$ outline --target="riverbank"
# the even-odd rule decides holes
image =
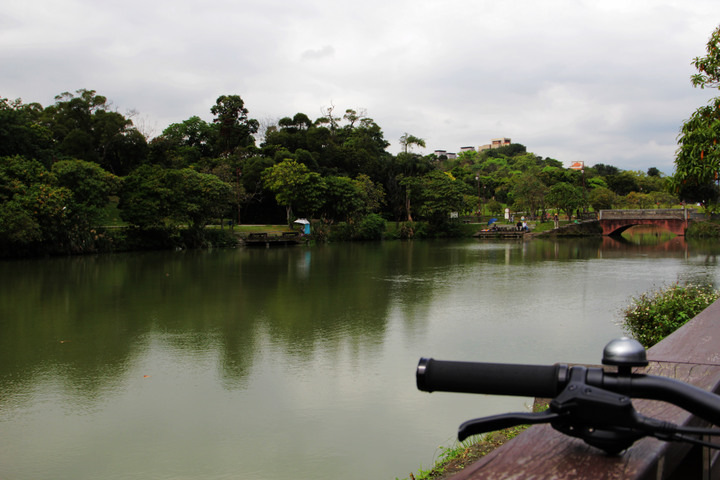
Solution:
[[[477,438],[477,440],[458,443],[450,447],[440,447],[441,452],[435,465],[429,470],[418,470],[417,474],[411,473],[405,480],[443,480],[461,471],[523,432],[530,425],[523,425],[490,432]],[[533,412],[545,411],[548,407],[548,399],[536,399],[533,405]]]
[[[145,230],[123,226],[94,227],[81,245],[56,245],[30,244],[22,247],[4,246],[0,251],[0,258],[29,258],[36,257],[147,251],[213,248],[234,248],[242,245],[245,238],[252,234],[265,233],[272,235],[282,235],[287,232],[298,231],[286,225],[265,224],[267,225],[211,225],[199,230],[154,228]],[[440,229],[434,229],[426,222],[384,222],[380,228],[376,225],[370,234],[354,234],[356,227],[344,224],[334,225],[325,225],[318,222],[314,223],[310,242],[333,242],[425,239],[440,238],[471,238],[488,227],[486,223],[451,222]],[[593,222],[577,222],[561,221],[558,228],[554,228],[554,222],[528,222],[530,232],[522,237],[525,239],[545,236],[564,237],[597,237],[602,233]],[[686,234],[686,238],[720,238],[720,222],[693,222]],[[513,227],[512,223],[500,223],[503,227]]]

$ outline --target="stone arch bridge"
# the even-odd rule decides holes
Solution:
[[[628,210],[600,210],[598,217],[598,222],[602,229],[602,235],[610,235],[615,236],[619,235],[624,231],[636,225],[655,225],[667,230],[676,235],[684,236],[690,221],[691,222],[696,219],[698,214],[692,209],[632,209]]]

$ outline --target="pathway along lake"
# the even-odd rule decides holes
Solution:
[[[629,297],[675,281],[718,282],[718,246],[696,245],[678,238],[647,248],[606,239],[507,241],[424,241],[325,245],[305,247],[145,253],[1,262],[0,276],[0,479],[268,479],[393,479],[432,465],[440,445],[450,446],[459,423],[473,417],[526,408],[531,399],[420,392],[415,387],[415,368],[421,355],[448,360],[552,364],[556,361],[598,363],[605,343],[621,334],[619,310],[628,304]]]

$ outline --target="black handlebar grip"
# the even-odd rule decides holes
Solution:
[[[437,391],[484,394],[551,398],[555,397],[563,387],[562,380],[566,373],[560,369],[568,369],[565,365],[542,366],[538,365],[507,364],[443,361],[426,358],[421,358],[417,368],[416,377],[418,390],[430,392]]]

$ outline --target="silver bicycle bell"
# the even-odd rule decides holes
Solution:
[[[604,348],[603,353],[602,364],[607,365],[618,366],[618,373],[625,373],[629,374],[632,367],[648,366],[648,362],[645,348],[636,340],[628,337],[622,337],[611,341]]]

